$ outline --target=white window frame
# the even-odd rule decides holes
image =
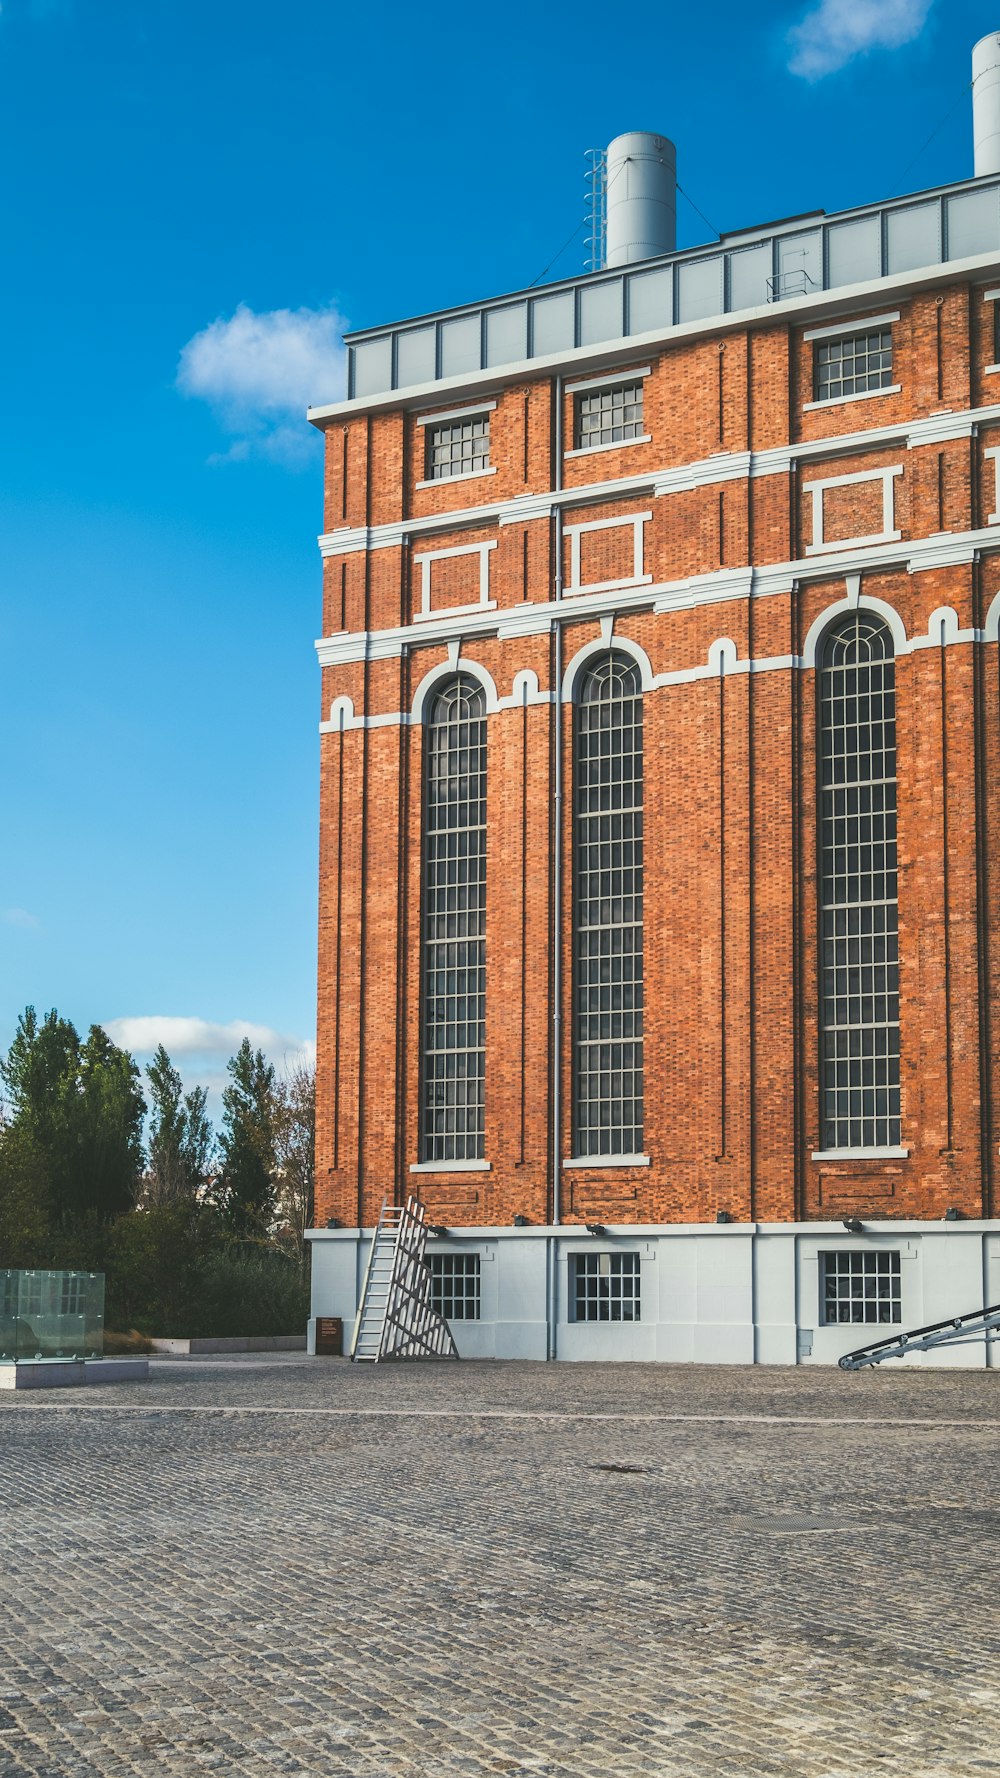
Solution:
[[[575,409],[576,396],[587,392],[619,388],[643,380],[651,375],[651,366],[636,368],[619,375],[591,377],[574,381],[565,385],[565,393],[571,396],[573,404],[573,423],[570,436],[575,437],[576,414]],[[598,454],[652,442],[651,434],[645,432],[633,439],[614,441],[608,443],[571,448],[564,451],[566,460]]]
[[[415,621],[466,614],[476,611],[495,608],[496,602],[489,597],[489,554],[498,547],[495,539],[468,545],[456,546],[413,554],[413,566],[419,565],[421,572],[421,610],[415,614]],[[440,608],[436,611],[432,607],[432,566],[435,561],[479,554],[480,561],[479,600],[471,603]]]
[[[478,403],[473,406],[434,411],[417,417],[416,423],[418,427],[437,426],[453,421],[488,417],[497,407],[496,399]],[[419,480],[416,484],[417,489],[434,488],[444,484],[480,478],[497,472],[496,465],[490,464],[483,468],[469,471],[462,471],[453,475]]]
[[[812,494],[812,541],[805,549],[805,556],[834,552],[855,547],[877,545],[901,540],[901,532],[894,528],[894,479],[903,474],[903,467],[899,465],[849,474],[829,477],[802,483],[803,491]],[[829,489],[862,484],[881,480],[883,487],[883,528],[881,532],[827,541],[824,535],[824,492]]]
[[[983,453],[985,460],[993,460],[995,480],[994,501],[995,510],[987,515],[987,525],[994,525],[1000,523],[1000,447],[989,447]]]
[[[644,572],[644,525],[652,520],[653,512],[649,512],[592,520],[564,526],[563,536],[570,542],[570,565],[569,584],[563,588],[564,596],[575,596],[609,590],[614,588],[651,584],[652,575]],[[633,576],[592,583],[580,584],[580,536],[585,533],[633,526]]]
[[[901,311],[893,311],[852,321],[844,321],[804,331],[803,338],[806,343],[827,339],[844,339],[879,328],[890,327],[900,320]],[[863,400],[869,400],[901,393],[902,384],[893,384],[879,389],[867,390],[805,402],[802,407],[803,412],[815,411]],[[895,354],[895,340],[891,348]]]

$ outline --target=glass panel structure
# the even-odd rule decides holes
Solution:
[[[900,1253],[896,1251],[875,1252],[840,1251],[821,1253],[821,1320],[823,1325],[877,1323],[899,1323],[901,1319]]]
[[[484,1153],[485,1021],[486,761],[486,716],[483,689],[469,675],[457,674],[434,696],[424,735],[424,804],[422,958],[422,1060],[420,1158],[424,1162],[481,1159]]]
[[[824,643],[818,684],[820,743],[821,1148],[896,1147],[900,1141],[900,1074],[897,882],[895,686],[892,640],[885,624],[860,609],[833,627]]]
[[[577,1157],[639,1154],[643,1146],[643,709],[639,671],[632,660],[611,651],[586,673],[576,711],[575,738],[574,874],[574,1148]]]
[[[432,1253],[428,1260],[431,1277],[431,1307],[446,1320],[480,1320],[480,1254]]]
[[[448,479],[481,471],[489,467],[490,422],[488,414],[426,427],[426,480]]]
[[[817,341],[814,348],[814,396],[816,400],[832,400],[889,387],[892,382],[892,335],[890,327],[833,339]]]
[[[575,448],[579,449],[622,442],[643,436],[643,381],[582,393],[577,396],[575,412]]]
[[[574,1313],[577,1321],[640,1321],[640,1257],[638,1253],[618,1253],[597,1252],[572,1256]]]
[[[68,1271],[32,1270],[0,1270],[0,1362],[93,1357],[103,1356],[104,1295],[105,1283],[104,1274]]]

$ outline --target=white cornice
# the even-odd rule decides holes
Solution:
[[[787,593],[796,582],[836,579],[861,572],[869,573],[898,568],[914,574],[943,567],[970,564],[979,553],[1000,551],[1000,526],[977,531],[846,549],[815,557],[757,567],[736,567],[640,587],[621,584],[571,598],[452,615],[432,613],[414,624],[373,632],[341,632],[315,642],[321,667],[400,657],[405,646],[447,643],[456,639],[492,636],[504,639],[548,632],[555,620],[576,622],[644,610],[665,613],[752,597],[756,599]]]
[[[793,464],[819,459],[831,460],[897,444],[909,450],[975,436],[979,426],[1000,423],[1000,403],[975,409],[941,413],[863,431],[803,441],[753,452],[718,453],[686,464],[657,469],[611,480],[516,496],[505,500],[366,527],[344,527],[319,536],[318,543],[323,558],[372,549],[400,547],[409,539],[489,524],[507,525],[548,518],[557,509],[647,495],[659,497],[726,482],[788,473]]]

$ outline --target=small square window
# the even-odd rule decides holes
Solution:
[[[642,380],[633,383],[619,384],[603,389],[586,391],[577,395],[575,407],[574,448],[583,449],[623,442],[644,436],[643,396],[644,388]]]
[[[449,479],[484,471],[490,467],[490,418],[486,414],[429,425],[425,429],[425,474],[428,481]]]
[[[447,1321],[480,1319],[480,1255],[476,1253],[432,1253],[428,1259],[431,1278],[431,1307]]]
[[[818,401],[839,399],[889,387],[892,382],[892,328],[886,327],[816,342],[814,349],[814,398]]]
[[[575,1319],[579,1321],[640,1321],[640,1257],[638,1253],[593,1252],[571,1256],[571,1265]]]
[[[874,1252],[844,1251],[820,1253],[820,1316],[822,1325],[858,1324],[898,1324],[901,1319],[900,1252],[891,1250]]]

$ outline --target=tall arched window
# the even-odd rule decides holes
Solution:
[[[639,671],[631,658],[611,651],[588,670],[580,688],[575,725],[574,884],[574,1147],[577,1157],[641,1154],[643,1143],[643,709]]]
[[[829,630],[823,646],[819,676],[820,790],[820,877],[822,1149],[896,1147],[900,1140],[895,688],[893,645],[887,625],[861,608]]]
[[[420,1160],[443,1162],[484,1158],[485,1018],[486,764],[486,710],[483,689],[470,675],[458,673],[433,696],[424,736],[423,907],[422,919],[422,1052]]]

